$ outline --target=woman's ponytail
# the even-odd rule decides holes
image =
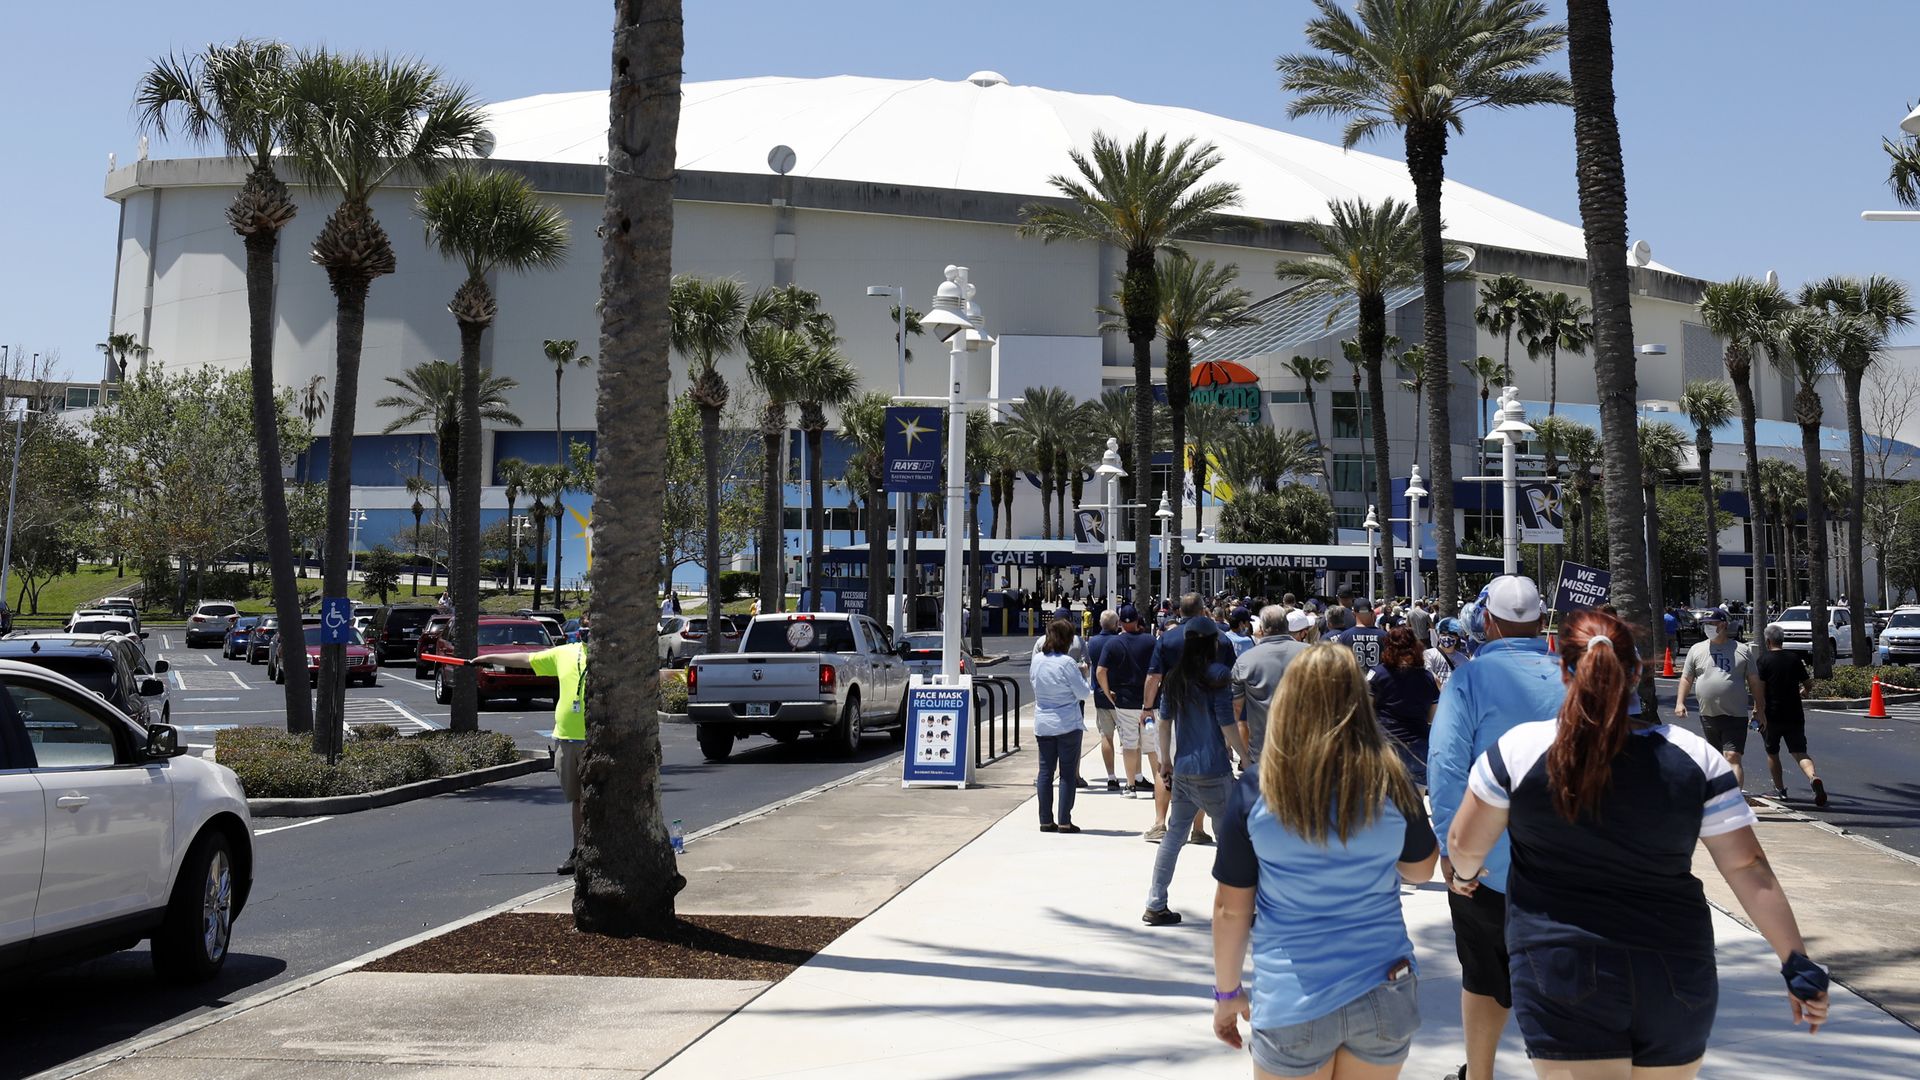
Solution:
[[[1556,810],[1570,822],[1597,808],[1611,781],[1612,760],[1624,749],[1631,727],[1626,705],[1640,666],[1631,629],[1617,617],[1594,611],[1576,613],[1565,622],[1559,637],[1561,663],[1570,680],[1560,715],[1559,728],[1546,760],[1548,779]]]

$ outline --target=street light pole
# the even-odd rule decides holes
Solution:
[[[1503,522],[1504,537],[1503,550],[1504,573],[1515,576],[1519,571],[1519,550],[1520,540],[1517,516],[1517,446],[1522,439],[1533,434],[1535,430],[1526,423],[1524,406],[1518,401],[1518,388],[1509,386],[1502,389],[1498,414],[1501,420],[1486,437],[1487,442],[1500,442],[1502,450]]]
[[[905,583],[906,579],[905,548],[902,531],[908,520],[908,494],[896,492],[894,496],[893,563],[893,625],[895,633],[904,633],[907,628]],[[904,286],[876,286],[867,287],[867,296],[890,296],[895,300],[897,321],[896,342],[897,394],[904,397],[906,393],[906,350],[904,341],[906,334],[906,291]],[[870,539],[868,559],[876,557]],[[869,606],[876,598],[869,598]]]
[[[350,544],[350,576],[357,571],[357,559],[358,535],[361,524],[368,518],[364,510],[353,510],[348,514],[352,527],[352,538]]]
[[[1164,488],[1154,515],[1159,523],[1160,555],[1162,567],[1160,596],[1164,600],[1170,587],[1170,540],[1168,532],[1173,514],[1169,505],[1169,496]],[[1143,567],[1142,574],[1147,572]]]
[[[1121,463],[1117,438],[1108,438],[1100,465],[1095,470],[1095,475],[1103,480],[1104,507],[1103,511],[1107,608],[1114,611],[1120,606],[1115,528],[1120,508],[1116,504],[1116,485],[1118,480],[1128,475]]]
[[[921,321],[950,345],[949,387],[947,397],[947,429],[946,526],[944,532],[944,579],[942,591],[942,681],[949,684],[958,682],[963,644],[961,595],[964,572],[961,538],[964,530],[966,475],[965,426],[966,412],[967,352],[970,347],[991,341],[982,328],[984,321],[965,267],[949,264],[930,311]]]
[[[1429,494],[1422,482],[1418,465],[1414,463],[1411,468],[1409,482],[1405,493],[1409,501],[1409,536],[1412,555],[1410,565],[1409,598],[1410,604],[1418,604],[1421,598],[1421,539],[1418,532],[1420,519],[1420,501]]]
[[[1370,606],[1374,601],[1379,554],[1379,537],[1381,525],[1376,516],[1376,507],[1370,504],[1362,527],[1368,532],[1369,553],[1367,579],[1362,600]]]

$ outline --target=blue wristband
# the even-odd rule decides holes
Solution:
[[[1243,995],[1243,986],[1237,986],[1231,991],[1223,993],[1217,990],[1213,990],[1213,999],[1217,1002],[1223,1002],[1233,1000]]]

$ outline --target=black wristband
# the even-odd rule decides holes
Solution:
[[[1810,960],[1805,954],[1796,951],[1781,965],[1781,972],[1791,995],[1803,1001],[1810,1000],[1828,991],[1830,983],[1829,975],[1826,969]]]

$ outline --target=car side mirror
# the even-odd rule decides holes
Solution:
[[[146,639],[150,636],[150,632],[144,630],[138,631],[138,637],[142,639]]]
[[[148,740],[142,752],[143,757],[152,760],[166,759],[183,755],[187,750],[179,744],[177,729],[167,724],[154,724],[148,728]]]
[[[160,678],[148,676],[142,678],[139,682],[139,692],[141,696],[146,697],[159,696],[165,693],[165,684]]]
[[[170,670],[170,662],[165,659],[159,659],[153,662],[152,669],[155,674],[164,674]]]
[[[905,659],[909,657],[913,651],[911,643],[903,640],[896,645],[894,651],[900,658]]]

